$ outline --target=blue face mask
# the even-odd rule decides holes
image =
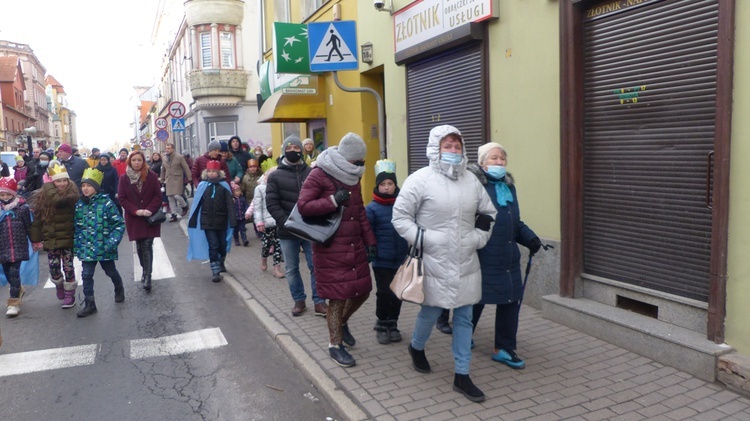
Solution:
[[[493,165],[495,166],[488,166],[487,173],[491,176],[497,179],[499,179],[503,178],[506,174],[506,168],[503,166],[499,166]]]
[[[49,161],[41,161],[39,162],[40,166],[45,167],[49,165]]]
[[[458,154],[447,152],[441,152],[441,161],[448,164],[453,165],[458,165],[462,162],[463,158],[462,154]]]

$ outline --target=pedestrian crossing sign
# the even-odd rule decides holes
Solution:
[[[315,72],[320,72],[344,70],[358,70],[358,63],[356,33],[356,21],[332,21],[330,22],[316,22],[308,24],[308,36],[310,60],[310,71]]]
[[[172,131],[175,132],[184,132],[185,130],[185,123],[184,118],[174,118],[171,120],[172,126]]]

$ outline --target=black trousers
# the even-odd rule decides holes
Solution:
[[[402,303],[390,289],[390,284],[398,269],[380,268],[373,268],[376,282],[376,317],[382,321],[397,321],[399,317]]]
[[[509,304],[496,304],[494,346],[498,349],[504,349],[510,351],[515,351],[517,345],[516,341],[519,319],[519,315],[520,307],[517,301]],[[473,320],[472,318],[473,329],[475,329],[485,306],[484,304],[475,304],[473,307]]]

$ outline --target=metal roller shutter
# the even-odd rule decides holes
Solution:
[[[585,22],[584,83],[584,272],[590,274],[702,301],[708,299],[711,235],[711,212],[707,205],[708,157],[713,148],[715,119],[718,4],[716,0],[663,1]]]
[[[481,43],[476,43],[466,47],[452,50],[409,65],[407,69],[408,136],[409,174],[429,164],[426,155],[426,147],[430,131],[433,127],[446,124],[451,125],[459,129],[463,135],[466,151],[471,161],[476,161],[478,147],[485,142],[486,125],[484,115],[486,107],[486,102],[483,90],[484,85],[483,58]]]

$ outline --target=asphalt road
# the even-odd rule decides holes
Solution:
[[[152,293],[145,293],[134,279],[134,248],[126,237],[120,245],[117,266],[125,281],[126,299],[124,303],[114,304],[112,283],[99,266],[94,278],[98,313],[81,320],[75,316],[80,307],[62,310],[53,288],[43,288],[48,276],[46,255],[40,256],[40,285],[27,288],[20,315],[12,320],[0,315],[4,343],[0,351],[0,419],[15,420],[69,419],[82,420],[310,420],[342,419],[333,408],[286,356],[226,283],[211,283],[208,264],[185,261],[186,238],[177,223],[165,223],[162,228],[162,239],[167,257],[154,262],[164,272],[174,271],[175,277],[154,280]],[[3,303],[9,294],[7,286],[0,289],[0,299]],[[79,285],[76,298],[82,302],[83,294]]]

